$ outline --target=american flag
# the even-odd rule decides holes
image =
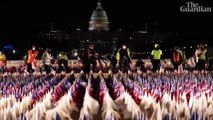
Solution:
[[[103,100],[107,91],[107,87],[106,86],[105,81],[101,81],[100,83],[99,92],[99,99],[102,103],[103,101]]]
[[[135,82],[134,84],[134,88],[132,96],[135,102],[139,105],[142,99],[141,94],[141,89],[140,85]]]
[[[75,81],[74,83],[71,87],[70,89],[70,93],[72,97],[75,97],[76,88],[78,87],[76,87],[77,85]]]
[[[149,88],[147,84],[146,83],[143,87],[143,91],[148,91]]]
[[[113,81],[113,87],[116,87],[118,84],[118,82],[116,78],[114,76]]]
[[[159,86],[158,85],[154,91],[154,94],[152,96],[156,101],[157,102],[162,99],[163,95],[161,91],[161,87]]]
[[[114,87],[114,92],[115,98],[118,98],[119,97],[125,92],[123,84],[121,82],[117,82],[119,83]]]

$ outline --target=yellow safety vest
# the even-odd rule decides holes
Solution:
[[[61,54],[61,52],[58,56],[58,59],[60,60],[64,59],[62,60],[68,60],[68,58],[66,54]]]
[[[152,55],[154,60],[160,60],[161,59],[162,51],[160,50],[152,50],[151,55]]]
[[[1,54],[0,57],[0,61],[5,61],[6,60],[6,56],[3,54]]]
[[[121,48],[120,48],[117,53],[116,56],[117,61],[120,61],[120,52]],[[127,48],[127,52],[128,56],[130,59],[131,60],[130,50]]]
[[[207,50],[206,49],[202,51],[200,57],[199,55],[199,59],[204,60],[206,60],[206,54]]]

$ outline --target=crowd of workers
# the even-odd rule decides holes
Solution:
[[[186,66],[195,68],[193,69],[196,70],[200,71],[207,70],[212,70],[212,66],[211,61],[208,61],[207,54],[207,48],[205,44],[200,44],[193,55],[189,58],[187,58],[185,53],[185,49],[175,46],[171,56],[170,59],[171,63],[173,66],[173,70],[179,71],[183,71],[183,70]],[[131,65],[128,64],[131,64],[131,54],[130,50],[125,43],[124,45],[123,43],[122,48],[118,49],[116,56],[117,64],[119,67],[120,65],[120,69],[125,68],[126,68],[127,71],[128,69]],[[164,64],[163,53],[161,49],[160,50],[160,45],[155,43],[154,48],[151,52],[150,57],[152,65],[153,66],[152,69],[153,72],[160,71],[160,67],[162,66],[162,60]],[[143,60],[138,60],[136,64],[136,67],[144,68],[144,64]],[[193,65],[189,65],[189,63],[191,64]]]
[[[117,69],[119,69],[123,71],[128,71],[130,67],[132,62],[131,51],[128,47],[126,43],[123,43],[121,47],[114,53],[112,53],[110,59],[106,59],[110,62],[110,66],[113,71]],[[56,63],[58,64],[58,72],[69,72],[68,61],[68,57],[66,52],[60,52],[57,56],[57,58],[54,58],[51,54],[51,49],[47,48],[44,52],[41,59],[43,66],[42,65],[42,70],[46,71],[46,73],[50,73],[53,69],[52,70],[52,65]],[[95,48],[94,44],[88,44],[87,48],[83,51],[79,57],[79,60],[82,62],[83,66],[82,70],[83,69],[85,73],[89,73],[90,70],[95,68],[97,62],[96,61],[103,58],[93,49]],[[193,59],[193,63],[195,64],[194,68],[199,71],[206,70],[207,62],[210,70],[211,70],[211,66],[212,66],[210,62],[208,62],[207,55],[207,49],[205,45],[204,44],[200,44],[199,46],[192,57]],[[179,48],[181,47],[175,46],[171,57],[171,61],[174,70],[183,70],[183,66],[187,66],[187,60],[184,49]],[[35,45],[34,44],[30,50],[29,49],[26,56],[25,57],[25,65],[27,66],[27,70],[29,73],[33,73],[36,69],[38,66],[38,58],[39,54],[40,54]],[[163,54],[164,54],[160,48],[160,44],[156,44],[155,43],[154,48],[151,52],[150,57],[152,65],[152,71],[155,72],[160,70],[161,62],[163,59]],[[4,53],[0,52],[0,65],[2,69],[6,64],[6,57]],[[145,64],[143,60],[138,60],[136,64],[136,67],[143,69]]]

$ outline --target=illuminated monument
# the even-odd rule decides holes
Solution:
[[[112,47],[112,36],[109,30],[110,30],[109,25],[108,17],[107,16],[106,11],[102,8],[100,0],[97,2],[97,6],[96,8],[92,13],[91,20],[89,22],[88,34],[88,38],[87,43],[93,43],[95,45],[95,49],[99,51],[100,51],[100,53],[110,52]]]
[[[89,31],[100,31],[98,32],[103,31],[109,31],[109,24],[107,15],[105,11],[105,10],[102,9],[101,3],[100,0],[97,4],[97,8],[93,11],[90,22],[89,23]]]

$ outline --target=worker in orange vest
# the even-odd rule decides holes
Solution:
[[[174,47],[174,51],[173,52],[171,61],[172,61],[174,68],[174,70],[178,70],[178,66],[180,66],[183,62],[183,54],[179,47],[175,46],[177,47]]]
[[[37,58],[39,52],[38,51],[37,49],[36,51],[36,46],[34,45],[33,44],[32,49],[28,50],[27,59],[27,70],[29,73],[33,73],[35,70],[37,66],[38,62],[36,58]]]

